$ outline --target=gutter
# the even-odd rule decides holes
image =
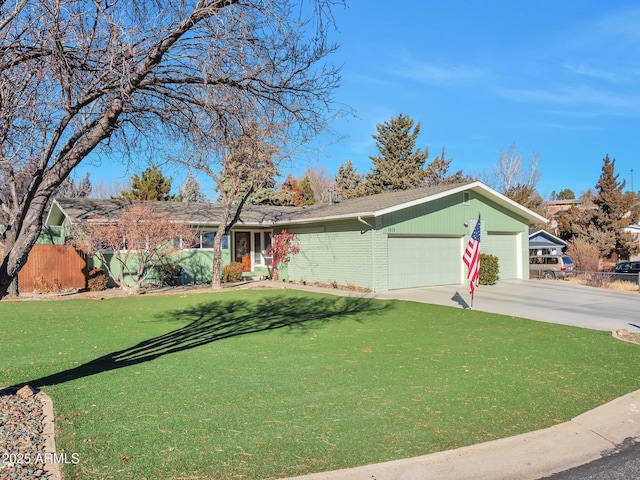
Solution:
[[[363,219],[361,215],[358,215],[357,220],[362,223],[366,225],[372,229],[374,229],[374,227]]]

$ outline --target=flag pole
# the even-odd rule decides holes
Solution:
[[[468,273],[469,285],[471,297],[471,302],[470,309],[473,308],[474,295],[475,289],[479,281],[480,265],[481,216],[479,211],[478,215],[478,219],[462,259],[464,264],[466,264],[468,268]]]

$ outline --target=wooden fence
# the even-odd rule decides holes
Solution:
[[[26,263],[18,275],[19,285],[19,290],[25,293],[39,290],[44,294],[46,290],[53,291],[61,289],[85,289],[87,285],[87,261],[86,254],[70,246],[64,245],[35,244],[30,252]]]

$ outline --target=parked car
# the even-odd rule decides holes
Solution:
[[[613,279],[638,282],[638,276],[640,272],[640,262],[636,261],[624,261],[626,262],[621,262],[616,265],[613,272],[614,274]]]
[[[562,279],[576,275],[575,265],[569,256],[565,255],[538,255],[536,256],[530,256],[530,278],[540,278],[549,279],[562,278]]]

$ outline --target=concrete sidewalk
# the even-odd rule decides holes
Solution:
[[[423,456],[389,462],[296,477],[297,480],[459,480],[465,479],[486,480],[535,480],[597,460],[628,438],[640,439],[640,390],[617,399],[564,423],[545,429],[503,439]]]

